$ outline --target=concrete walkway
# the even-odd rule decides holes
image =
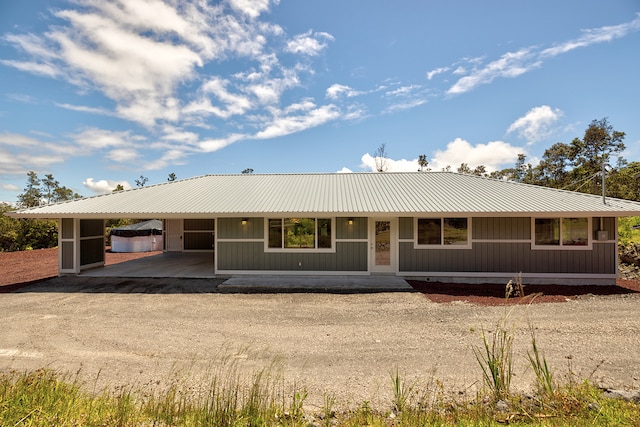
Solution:
[[[403,278],[395,276],[371,276],[359,275],[349,276],[345,275],[335,276],[281,276],[262,275],[258,276],[235,276],[218,285],[218,291],[225,293],[291,293],[295,292],[342,293],[366,293],[389,292],[413,292],[414,290]]]
[[[234,276],[224,281],[215,288],[217,292],[228,293],[292,293],[297,292],[344,293],[411,292],[415,290],[402,278],[390,275],[245,275]],[[81,277],[158,279],[163,278],[224,280],[213,273],[213,253],[185,253],[170,252],[85,271],[80,274]]]

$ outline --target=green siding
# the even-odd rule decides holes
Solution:
[[[245,217],[246,221],[246,224],[242,225],[242,218],[220,218],[218,221],[218,238],[223,239],[260,239],[264,238],[264,218],[258,217]]]
[[[410,217],[401,217],[398,222],[399,234],[399,239],[414,239],[413,229],[414,219]]]
[[[65,218],[61,220],[61,228],[62,226],[61,235],[62,239],[73,239],[74,237],[74,219],[70,218]]]
[[[337,239],[367,239],[368,235],[368,218],[364,217],[337,217],[334,222],[335,234]],[[348,225],[349,218],[353,219],[353,224]]]
[[[74,243],[70,241],[66,241],[61,243],[62,269],[65,270],[74,270]]]
[[[532,250],[529,242],[517,243],[474,242],[471,250],[438,249],[413,249],[413,242],[400,242],[399,270],[407,272],[452,272],[547,273],[616,274],[616,247],[615,243],[593,243],[593,250]]]
[[[360,271],[367,271],[367,242],[336,242],[336,253],[321,253],[313,251],[307,252],[264,252],[264,242],[218,242],[218,270],[241,271],[263,270],[268,271],[343,271],[347,272]]]
[[[528,217],[501,217],[497,218],[485,217],[477,217],[472,219],[472,238],[482,240],[526,240],[530,239],[531,233],[531,219]]]

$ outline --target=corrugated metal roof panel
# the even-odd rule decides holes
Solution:
[[[319,213],[353,215],[362,214],[383,214],[452,213],[473,215],[502,214],[522,215],[548,212],[623,216],[640,214],[640,203],[610,198],[604,205],[600,196],[591,195],[449,172],[409,173],[298,174],[271,174],[209,175],[29,209],[17,211],[14,216],[47,218],[70,217],[136,217],[157,218],[173,216],[240,215],[282,213]]]

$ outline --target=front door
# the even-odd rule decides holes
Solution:
[[[373,273],[396,273],[397,260],[397,248],[396,235],[397,221],[394,219],[372,219],[370,222],[370,253],[369,257],[370,271]]]
[[[166,250],[169,252],[175,251],[180,252],[183,250],[183,221],[180,219],[167,219],[166,222]]]

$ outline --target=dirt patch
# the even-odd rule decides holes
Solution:
[[[442,303],[458,301],[490,306],[565,302],[588,296],[601,295],[626,295],[640,293],[640,280],[617,279],[616,285],[524,285],[524,296],[505,298],[505,285],[499,284],[457,284],[409,280],[413,288],[421,292],[431,301]]]
[[[391,374],[397,370],[406,381],[424,391],[443,392],[473,398],[482,386],[482,373],[472,349],[481,344],[481,331],[490,332],[508,312],[514,334],[513,389],[531,390],[535,378],[525,356],[530,349],[529,322],[535,327],[537,342],[558,382],[590,380],[605,388],[640,389],[640,316],[640,293],[597,296],[587,294],[562,304],[548,303],[499,307],[456,301],[436,304],[419,292],[371,293],[341,295],[324,293],[224,294],[215,291],[215,280],[90,278],[73,276],[49,279],[0,296],[0,306],[4,327],[0,329],[0,370],[30,370],[44,367],[76,374],[91,389],[122,386],[142,388],[166,386],[176,378],[191,385],[189,378],[213,371],[223,363],[231,363],[246,375],[267,368],[283,375],[288,391],[295,386],[307,388],[310,408],[323,406],[324,396],[335,397],[338,403],[355,409],[365,401],[384,411],[393,400]]]

